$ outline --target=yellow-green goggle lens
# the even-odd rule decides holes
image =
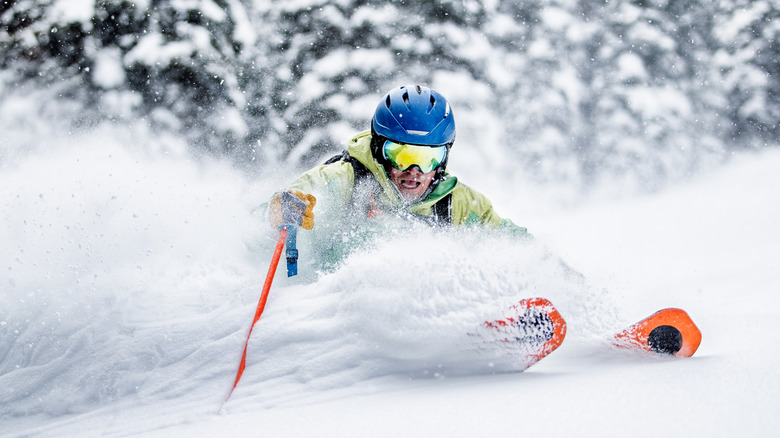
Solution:
[[[447,149],[445,145],[437,146],[427,146],[403,144],[390,141],[386,141],[383,147],[383,155],[393,167],[399,170],[405,170],[414,165],[418,166],[422,173],[428,173],[435,169],[446,159]]]

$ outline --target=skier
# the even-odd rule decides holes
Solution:
[[[325,237],[323,250],[330,253],[329,261],[338,262],[344,254],[338,251],[355,247],[356,238],[361,241],[382,231],[396,232],[403,224],[423,224],[439,228],[474,226],[505,232],[523,239],[531,237],[527,230],[498,215],[488,199],[447,172],[446,167],[455,137],[455,124],[452,110],[443,95],[426,87],[416,85],[399,87],[389,91],[378,104],[371,121],[370,129],[354,136],[343,153],[304,173],[287,188],[273,196],[267,213],[272,225],[293,224],[309,230],[314,229],[314,208],[320,198],[321,210],[318,230],[325,229],[320,235]],[[515,348],[520,363],[526,368],[558,348],[566,333],[566,323],[552,304],[544,298],[526,298],[511,308],[511,315],[503,319],[485,322],[477,335],[486,344],[494,343],[504,348]],[[653,352],[689,356],[697,349],[701,333],[679,309],[666,309],[639,323],[620,335],[624,344]],[[582,282],[583,276],[556,258],[564,273]],[[664,330],[653,336],[651,331],[664,323]]]
[[[314,228],[314,208],[318,200],[327,207],[318,209],[319,223],[331,228],[325,234],[331,236],[324,249],[331,251],[330,259],[339,259],[344,251],[333,251],[346,237],[354,238],[358,229],[364,230],[360,234],[376,232],[378,228],[394,221],[425,223],[437,227],[458,227],[472,225],[501,230],[524,237],[529,236],[527,230],[498,215],[489,200],[482,194],[464,184],[445,170],[456,133],[453,111],[445,98],[437,92],[424,86],[415,85],[393,88],[381,99],[372,117],[370,129],[353,136],[343,153],[304,173],[286,189],[274,195],[268,209],[269,222],[276,227],[293,217],[294,224],[310,230]]]

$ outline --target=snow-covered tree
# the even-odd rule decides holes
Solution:
[[[716,44],[713,64],[720,74],[722,83],[728,102],[725,111],[730,119],[729,140],[739,146],[763,145],[767,142],[776,142],[780,136],[780,53],[780,3],[776,0],[729,0],[720,2],[714,32]]]
[[[708,38],[712,14],[710,2],[691,1],[685,2],[660,0],[636,2],[620,2],[609,5],[602,11],[605,23],[599,28],[609,30],[596,54],[595,73],[591,82],[593,112],[586,114],[589,132],[586,136],[595,147],[581,158],[590,174],[599,174],[598,167],[617,173],[628,171],[638,177],[636,183],[651,188],[659,181],[670,175],[678,177],[697,167],[702,158],[710,155],[719,147],[717,122],[709,118],[708,100],[703,98],[710,90],[699,77],[709,68],[700,61],[706,58]]]
[[[408,83],[432,84],[438,72],[463,72],[478,79],[482,74],[474,60],[473,33],[478,33],[484,13],[480,3],[473,1],[409,1],[397,3],[373,0],[345,0],[336,2],[320,0],[292,2],[281,0],[269,3],[260,18],[262,22],[273,23],[277,30],[268,51],[277,55],[271,60],[275,84],[265,92],[271,93],[273,109],[279,116],[276,122],[278,141],[290,149],[283,153],[287,160],[313,162],[341,147],[346,137],[357,129],[367,129],[370,116],[381,94],[397,85]]]
[[[259,169],[278,162],[290,166],[308,166],[338,151],[351,133],[367,128],[370,115],[383,92],[403,83],[424,83],[444,93],[457,110],[459,143],[475,143],[479,153],[462,155],[473,163],[504,153],[538,179],[589,183],[608,173],[634,177],[641,186],[653,187],[658,176],[678,176],[697,166],[704,157],[717,157],[725,148],[774,143],[778,138],[780,78],[777,41],[780,31],[777,0],[731,0],[715,3],[702,0],[622,0],[606,2],[575,0],[516,1],[512,0],[295,0],[1,0],[0,5],[0,41],[1,97],[12,94],[16,84],[33,84],[42,96],[34,101],[42,110],[65,103],[72,125],[81,126],[110,121],[143,121],[154,129],[182,136],[199,151],[230,155],[237,163]]]
[[[103,0],[76,3],[64,0],[21,0],[5,2],[0,19],[6,31],[0,36],[3,52],[0,66],[17,69],[20,80],[31,80],[56,90],[53,95],[61,98],[70,97],[80,102],[85,110],[74,117],[74,123],[93,123],[98,120],[143,117],[153,126],[185,135],[191,142],[209,149],[231,150],[245,135],[248,130],[242,112],[245,102],[240,86],[247,72],[240,63],[242,50],[253,47],[256,41],[244,7],[238,0]]]
[[[713,8],[709,2],[630,1],[597,3],[572,0],[551,0],[538,7],[522,3],[506,7],[500,12],[513,14],[515,27],[509,39],[500,36],[493,41],[506,47],[505,65],[515,72],[500,93],[515,156],[540,178],[588,183],[604,175],[631,175],[637,184],[649,188],[666,176],[679,176],[698,165],[701,157],[716,155],[721,145],[718,127],[720,120],[713,116],[712,104],[720,102],[719,95],[705,80],[710,70],[708,63]]]

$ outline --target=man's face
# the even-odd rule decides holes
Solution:
[[[427,173],[422,173],[417,165],[415,165],[403,171],[390,167],[388,175],[390,180],[398,190],[402,197],[407,202],[412,202],[417,200],[423,195],[430,185],[435,175],[435,170]]]

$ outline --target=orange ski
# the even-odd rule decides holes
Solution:
[[[548,355],[560,346],[566,336],[566,323],[558,311],[549,300],[542,298],[529,298],[521,300],[518,304],[511,307],[509,317],[492,322],[488,321],[482,324],[483,328],[495,333],[499,337],[498,341],[520,346],[527,357],[527,368]]]
[[[620,347],[637,349],[660,354],[666,354],[684,357],[691,357],[699,347],[702,336],[700,331],[685,311],[675,308],[668,308],[659,311],[631,326],[614,337],[614,344]]]

